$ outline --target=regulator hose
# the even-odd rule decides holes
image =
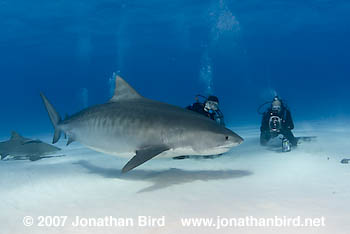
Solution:
[[[265,112],[261,112],[262,107],[263,107],[268,104],[273,104],[271,103],[273,102],[270,101],[266,102],[262,104],[258,107],[257,112],[258,114],[263,115],[264,113]]]
[[[205,99],[204,103],[208,98],[200,94],[197,94],[195,97],[195,99],[198,103],[199,101],[199,97],[203,98],[204,99]]]

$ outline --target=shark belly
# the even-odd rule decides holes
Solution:
[[[180,148],[171,149],[162,153],[157,156],[159,158],[172,158],[180,156],[203,156],[216,155],[225,153],[230,150],[227,148],[221,148],[217,149],[200,151],[196,150],[191,147],[178,147]]]
[[[106,134],[104,135],[99,131],[92,131],[86,134],[84,130],[80,133],[76,134],[76,140],[78,141],[87,147],[91,149],[103,153],[123,157],[129,157],[135,154],[135,151],[138,145],[131,142],[126,142],[123,138],[113,135]]]

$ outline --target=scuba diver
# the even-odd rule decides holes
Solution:
[[[197,101],[191,105],[187,106],[186,109],[196,112],[209,118],[215,121],[216,121],[216,123],[220,125],[225,126],[224,119],[224,117],[222,113],[219,108],[219,99],[215,96],[209,96],[208,98],[204,96],[200,95],[196,95],[195,100]],[[210,155],[206,156],[203,156],[204,159],[213,159],[218,157],[221,155]],[[191,157],[189,156],[180,156],[172,158],[177,160],[181,159],[187,159]],[[199,98],[203,98],[204,100],[202,103],[199,99]]]
[[[208,98],[201,95],[196,95],[196,102],[191,105],[186,107],[186,109],[193,111],[194,111],[207,117],[215,121],[220,125],[225,126],[224,119],[224,117],[222,113],[219,108],[219,99],[215,96],[209,96]],[[204,102],[199,102],[199,97],[204,98]]]
[[[291,114],[290,110],[284,105],[281,99],[277,96],[275,96],[272,102],[267,102],[260,106],[258,110],[266,104],[271,103],[271,107],[269,107],[267,111],[263,113],[258,112],[263,115],[261,126],[260,144],[264,146],[268,143],[270,139],[274,138],[281,134],[283,136],[282,143],[282,151],[287,152],[291,151],[291,146],[297,146],[298,140],[299,139],[295,138],[291,130],[294,129],[294,125]]]

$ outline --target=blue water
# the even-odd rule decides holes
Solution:
[[[51,124],[40,99],[39,92],[43,91],[62,116],[73,113],[87,106],[108,101],[110,96],[111,84],[110,80],[114,72],[119,74],[144,96],[183,107],[193,102],[195,93],[219,95],[228,126],[259,124],[260,117],[256,112],[258,105],[270,99],[276,93],[286,100],[296,121],[350,118],[350,44],[350,1],[333,0],[245,0],[191,0],[127,0],[120,1],[106,0],[47,1],[41,0],[0,0],[0,53],[1,105],[0,126],[1,136],[14,129],[23,133],[39,133],[52,131]]]

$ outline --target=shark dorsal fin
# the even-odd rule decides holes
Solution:
[[[24,138],[16,132],[14,131],[12,131],[11,136],[11,140],[21,140]]]
[[[124,79],[117,75],[116,78],[116,85],[114,95],[110,101],[110,102],[114,102],[122,100],[134,99],[138,98],[142,98],[142,96],[133,89]]]

